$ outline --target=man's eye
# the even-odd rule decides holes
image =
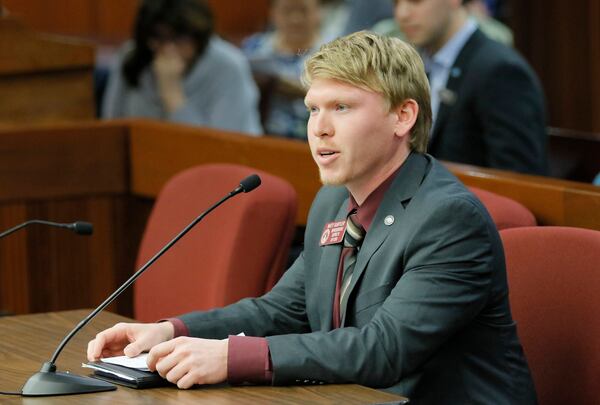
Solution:
[[[347,105],[343,104],[339,104],[336,106],[336,110],[339,111],[344,111],[348,110],[349,107]]]
[[[314,107],[307,107],[307,111],[311,114],[313,114],[317,112],[318,112],[318,108]]]

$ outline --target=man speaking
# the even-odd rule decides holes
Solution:
[[[305,102],[310,113],[308,132],[310,148],[324,185],[314,200],[307,222],[303,252],[270,293],[210,311],[189,313],[157,324],[119,324],[98,334],[88,345],[88,360],[123,354],[133,356],[149,350],[148,367],[181,388],[227,381],[234,384],[244,382],[283,385],[305,383],[355,383],[389,390],[409,397],[416,403],[535,403],[535,392],[510,312],[503,250],[496,228],[481,203],[435,159],[425,153],[431,121],[429,87],[421,59],[414,49],[400,40],[361,32],[327,43],[305,63],[304,81],[308,89]]]

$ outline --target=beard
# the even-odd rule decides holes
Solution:
[[[326,186],[338,186],[345,185],[349,178],[348,173],[324,173],[323,170],[319,169],[321,183]]]

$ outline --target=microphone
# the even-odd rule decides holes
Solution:
[[[230,198],[242,192],[246,193],[251,191],[260,185],[261,181],[258,175],[254,174],[243,179],[237,187],[202,213],[188,225],[147,262],[74,328],[61,342],[55,351],[50,361],[44,363],[40,371],[30,377],[22,389],[22,396],[45,396],[86,393],[115,390],[116,386],[107,382],[88,377],[75,375],[68,372],[57,372],[55,363],[60,353],[73,336],[77,333],[124,291],[145,271],[180,239],[207,215]]]
[[[72,223],[59,223],[41,220],[29,220],[5,231],[0,234],[0,239],[18,230],[28,226],[32,224],[38,224],[56,227],[69,229],[80,235],[91,235],[93,232],[93,225],[88,222],[79,221]]]
[[[259,176],[255,174],[254,174],[247,177],[241,181],[239,185],[233,192],[237,194],[237,193],[242,192],[247,193],[253,190],[258,187],[261,183],[261,180]]]

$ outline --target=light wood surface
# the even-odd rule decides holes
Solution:
[[[171,387],[137,390],[119,386],[116,391],[70,396],[31,398],[0,396],[0,402],[8,404],[133,404],[137,403],[152,404],[189,404],[193,403],[220,404],[261,403],[278,404],[330,404],[334,403],[355,404],[394,402],[404,398],[392,394],[357,385],[336,385],[273,387],[264,386],[232,387],[227,386],[209,387],[199,387],[189,390],[180,390],[175,387]],[[49,359],[63,336],[89,312],[88,310],[76,310],[72,311],[0,318],[0,391],[18,391],[27,379],[40,368],[42,363]],[[87,343],[95,333],[120,321],[127,321],[127,318],[105,312],[100,314],[69,343],[57,361],[58,371],[69,371],[76,374],[87,375],[88,371],[80,367],[85,360],[85,350]]]

